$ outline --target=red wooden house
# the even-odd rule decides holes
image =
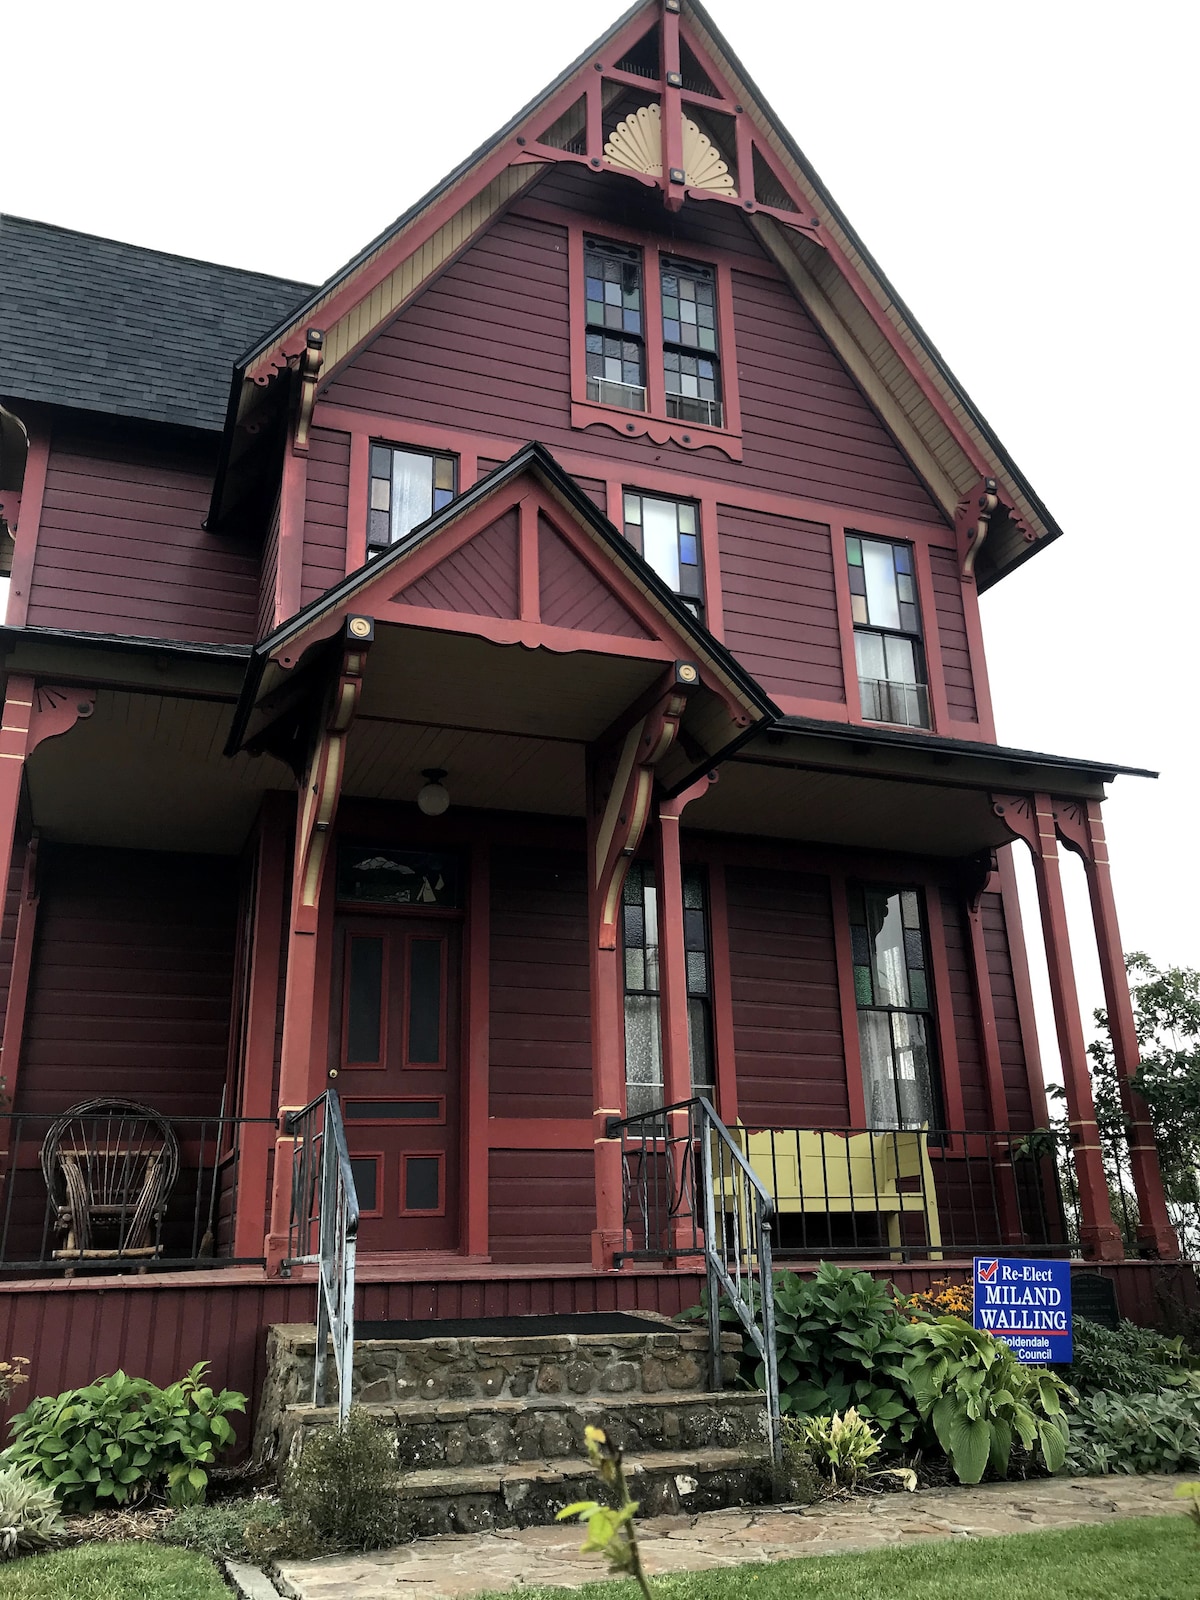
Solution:
[[[689,1305],[698,1294],[675,1195],[653,1216],[646,1113],[706,1096],[776,1195],[776,1252],[802,1262],[827,1254],[916,1282],[990,1248],[1076,1253],[1109,1265],[1131,1307],[1148,1303],[1151,1261],[1177,1256],[1145,1110],[1131,1092],[1128,1149],[1105,1154],[1096,1130],[1060,886],[1060,847],[1083,856],[1122,1076],[1137,1064],[1101,816],[1114,765],[996,745],[978,598],[1060,532],[697,3],[643,0],[502,131],[316,290],[6,217],[0,230],[0,506],[11,555],[0,798],[4,851],[0,1352],[34,1355],[42,1391],[121,1362],[161,1378],[208,1357],[222,1380],[251,1387],[267,1324],[311,1316],[311,1291],[288,1233],[298,1109],[337,1089],[359,1203],[359,1314],[377,1318]],[[179,1163],[137,1264],[67,1242],[38,1155],[55,1116],[96,1095],[140,1102],[170,1127]],[[1069,1162],[1028,1136],[1048,1122],[1011,861],[1013,847],[1033,852],[1069,1111]],[[1113,1219],[1113,1161],[1136,1204]],[[78,1132],[59,1139],[59,1165],[82,1162]]]

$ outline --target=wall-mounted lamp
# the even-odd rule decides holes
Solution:
[[[422,774],[427,781],[417,794],[417,805],[424,815],[434,817],[442,815],[448,808],[450,803],[450,795],[442,780],[447,776],[446,771],[442,769],[424,769]]]

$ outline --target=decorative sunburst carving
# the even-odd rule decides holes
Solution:
[[[662,139],[661,108],[657,102],[641,108],[619,123],[605,146],[605,156],[613,165],[657,177],[662,176]],[[737,196],[733,177],[719,150],[693,120],[683,117],[682,154],[686,183],[689,187],[705,189]]]

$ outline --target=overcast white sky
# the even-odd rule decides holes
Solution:
[[[1119,779],[1106,811],[1126,948],[1144,948],[1159,960],[1200,966],[1200,880],[1196,844],[1198,650],[1196,225],[1195,6],[1156,0],[1134,6],[1103,0],[864,0],[824,7],[787,0],[709,0],[709,11],[914,313],[1066,532],[982,602],[1001,741],[1161,769],[1160,782]],[[167,250],[318,282],[508,119],[619,15],[618,0],[589,7],[537,0],[517,6],[258,0],[172,7],[156,0],[6,6],[3,23],[5,157],[0,166],[0,209]],[[1100,996],[1079,870],[1070,874],[1077,963],[1086,1007]],[[1029,940],[1038,980],[1036,921]]]

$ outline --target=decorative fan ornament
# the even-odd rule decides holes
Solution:
[[[605,156],[613,165],[657,177],[662,177],[662,141],[661,108],[656,102],[642,108],[619,123],[605,146]],[[682,153],[686,185],[737,196],[733,177],[718,149],[693,120],[683,117]]]

